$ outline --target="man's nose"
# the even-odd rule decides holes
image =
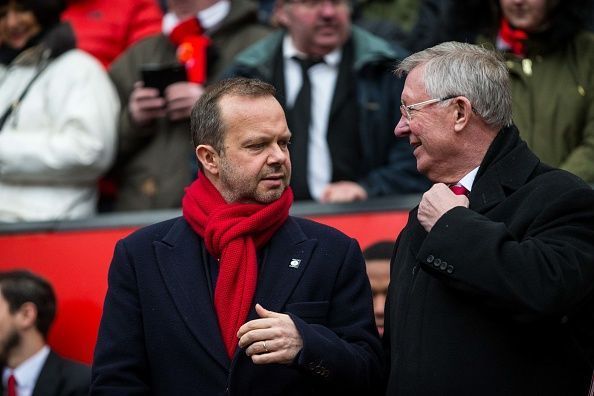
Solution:
[[[288,160],[289,154],[288,150],[281,148],[278,144],[277,146],[276,144],[271,147],[270,152],[268,156],[268,163],[270,164],[279,163],[283,163]]]
[[[322,0],[320,6],[319,4],[320,10],[320,12],[325,16],[331,16],[335,14],[338,6],[337,4],[330,0]]]
[[[410,132],[409,122],[406,117],[402,116],[401,117],[394,130],[395,136],[398,137],[404,137],[409,136]]]

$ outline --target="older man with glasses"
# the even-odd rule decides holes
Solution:
[[[407,137],[416,157],[418,169],[435,184],[422,198],[399,237],[392,262],[391,281],[387,301],[384,339],[390,365],[387,395],[584,395],[593,373],[585,353],[588,347],[578,335],[583,323],[592,323],[594,278],[594,192],[584,181],[569,173],[543,164],[526,146],[512,122],[509,75],[504,62],[498,54],[477,46],[448,42],[411,55],[400,64],[397,72],[408,74],[402,95],[401,118],[395,130],[397,136]]]
[[[257,78],[271,83],[276,87],[285,110],[293,137],[290,147],[294,170],[291,185],[298,200],[314,200],[322,202],[348,202],[386,195],[424,192],[429,186],[428,181],[417,172],[411,151],[404,141],[393,136],[393,126],[399,117],[398,106],[403,80],[394,79],[391,72],[394,64],[403,54],[396,54],[387,42],[359,28],[351,26],[351,6],[349,0],[279,0],[277,4],[277,20],[287,29],[275,33],[250,47],[236,58],[227,75]]]

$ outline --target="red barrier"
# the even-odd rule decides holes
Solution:
[[[49,343],[59,353],[67,357],[86,362],[91,362],[107,284],[107,272],[116,241],[132,232],[136,227],[108,228],[72,231],[34,232],[12,234],[0,234],[0,269],[26,268],[44,277],[54,285],[58,300],[58,313],[49,338]],[[337,228],[358,240],[362,248],[378,240],[394,240],[406,222],[408,213],[401,211],[358,213],[308,217]]]

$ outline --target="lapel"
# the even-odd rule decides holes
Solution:
[[[43,366],[36,383],[33,391],[32,396],[51,396],[58,395],[58,392],[61,378],[60,371],[61,362],[58,356],[51,350]]]
[[[179,218],[172,228],[161,241],[155,241],[154,244],[158,265],[165,283],[181,316],[196,339],[204,348],[224,369],[228,369],[230,363],[218,327],[218,322],[212,302],[205,270],[205,264],[202,255],[202,241],[189,226],[183,218]]]
[[[293,217],[289,217],[286,222],[279,230],[271,240],[268,246],[268,253],[264,261],[262,270],[259,277],[255,300],[265,308],[277,312],[282,312],[283,307],[297,285],[310,263],[313,250],[317,243],[316,239],[308,239]]]
[[[501,202],[512,192],[524,185],[540,161],[528,148],[525,142],[520,139],[516,126],[510,126],[500,131],[488,150],[479,169],[475,182],[470,195],[470,208],[479,213],[484,213]]]
[[[355,79],[353,68],[354,62],[354,46],[352,37],[344,44],[336,82],[334,95],[332,100],[329,118],[329,125],[339,110],[347,100],[351,100],[356,101],[353,82]]]

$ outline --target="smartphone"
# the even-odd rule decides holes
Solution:
[[[180,64],[146,64],[141,66],[140,70],[142,79],[144,83],[145,87],[149,87],[158,89],[160,93],[160,97],[164,95],[164,91],[166,87],[176,82],[185,81],[187,80],[187,74],[184,66]]]

